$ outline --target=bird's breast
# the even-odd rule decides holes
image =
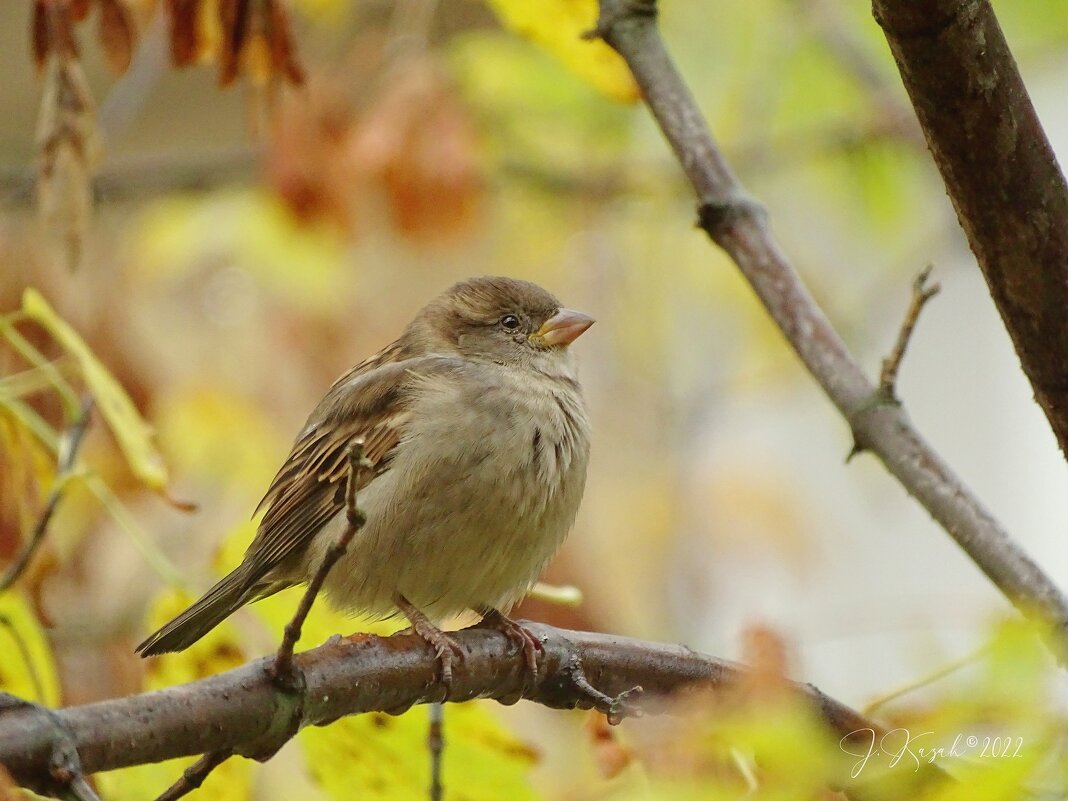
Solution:
[[[391,607],[393,595],[399,592],[434,618],[481,606],[507,607],[527,591],[562,542],[573,523],[584,488],[590,431],[581,397],[574,382],[530,382],[505,370],[484,372],[446,381],[433,376],[417,381],[410,403],[410,420],[388,470],[361,491],[360,501],[368,521],[346,557],[346,570],[327,581],[332,596],[357,609],[376,610]]]

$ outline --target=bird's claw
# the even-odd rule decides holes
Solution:
[[[515,645],[517,650],[523,654],[525,663],[533,683],[537,681],[539,671],[538,664],[538,655],[544,652],[544,646],[540,639],[528,629],[503,614],[497,610],[493,609],[486,613],[478,625],[481,627],[492,628],[500,631]]]

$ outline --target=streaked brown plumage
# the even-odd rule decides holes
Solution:
[[[384,617],[404,610],[418,631],[442,649],[419,612],[436,621],[469,608],[491,617],[514,637],[515,625],[494,613],[507,609],[529,589],[570,528],[583,490],[588,450],[588,424],[568,344],[593,323],[590,317],[561,308],[557,300],[535,284],[506,278],[477,278],[456,285],[424,307],[399,339],[341,376],[317,405],[259,506],[266,512],[241,564],[185,612],[137,647],[144,656],[186,648],[242,605],[309,579],[343,523],[348,444],[360,438],[373,469],[365,472],[357,489],[367,523],[328,577],[324,590],[336,607]]]

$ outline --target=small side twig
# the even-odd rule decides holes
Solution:
[[[939,293],[941,286],[937,283],[928,286],[927,281],[933,268],[929,264],[919,274],[913,283],[911,300],[894,346],[887,358],[883,360],[878,391],[887,399],[896,399],[896,382],[899,369],[919,316],[926,303]]]
[[[365,523],[365,517],[357,505],[357,488],[363,470],[373,467],[364,457],[364,440],[360,439],[347,446],[349,469],[346,484],[345,498],[347,525],[335,542],[326,553],[317,571],[310,582],[293,617],[285,627],[283,639],[271,668],[272,678],[277,682],[287,683],[292,678],[294,648],[301,635],[302,627],[328,574],[336,562],[345,552],[352,539]]]
[[[88,428],[94,403],[91,397],[83,402],[79,416],[65,432],[58,449],[57,460],[57,472],[49,495],[28,541],[12,563],[0,581],[0,593],[10,588],[26,569],[30,560],[45,538],[52,518],[64,494],[68,480],[73,472],[78,452]]]
[[[615,695],[609,695],[593,686],[586,674],[582,661],[577,655],[573,655],[563,667],[560,676],[566,686],[560,688],[568,694],[602,713],[606,716],[609,725],[618,725],[625,717],[639,717],[643,713],[637,703],[644,691],[642,686],[635,685]]]
[[[211,772],[234,754],[233,749],[219,749],[205,754],[195,763],[185,770],[180,778],[166,790],[157,797],[156,801],[176,801],[201,786]]]
[[[442,801],[443,797],[442,766],[442,758],[444,747],[444,705],[438,701],[428,705],[428,718],[429,722],[427,742],[430,757],[431,779],[429,791],[430,801]]]

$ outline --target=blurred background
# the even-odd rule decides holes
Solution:
[[[136,481],[102,425],[92,427],[82,455],[113,489],[113,508],[73,486],[43,552],[24,578],[54,652],[66,704],[140,690],[144,668],[131,649],[150,629],[147,611],[165,589],[204,590],[218,575],[223,542],[238,554],[251,535],[248,518],[311,408],[336,376],[395,337],[423,303],[457,280],[480,273],[533,279],[599,322],[576,346],[594,427],[592,464],[579,523],[544,579],[581,588],[585,601],[575,609],[529,601],[518,613],[561,625],[681,643],[714,655],[741,659],[744,631],[769,626],[787,643],[791,673],[856,706],[972,652],[1008,608],[1000,594],[870,455],[844,463],[852,443],[848,428],[784,344],[734,269],[694,226],[694,202],[668,150],[617,64],[571,40],[590,20],[567,19],[565,44],[546,42],[503,4],[456,0],[294,0],[288,7],[304,86],[247,71],[223,89],[211,64],[172,69],[166,22],[143,1],[129,6],[141,36],[128,70],[116,78],[98,42],[96,11],[76,31],[96,123],[84,164],[94,172],[91,215],[72,201],[42,224],[35,203],[38,112],[46,82],[30,54],[30,1],[0,4],[0,313],[18,308],[24,288],[35,286],[82,335],[157,431],[172,497],[197,504],[185,513]],[[916,273],[929,263],[943,291],[924,311],[901,372],[898,391],[917,426],[1039,564],[1068,588],[1068,473],[964,241],[869,8],[841,0],[683,1],[662,4],[663,34],[742,182],[767,206],[784,249],[849,345],[874,377],[898,330]],[[1068,153],[1068,6],[1055,0],[1022,0],[997,9],[1055,150]],[[490,710],[541,756],[535,775],[545,797],[583,797],[577,777],[593,769],[571,750],[585,734],[577,718],[524,706]],[[44,491],[1,504],[0,563],[13,555]],[[58,407],[41,397],[42,415],[58,422]],[[17,357],[4,353],[3,373],[19,369]],[[267,652],[266,637],[247,654]]]

